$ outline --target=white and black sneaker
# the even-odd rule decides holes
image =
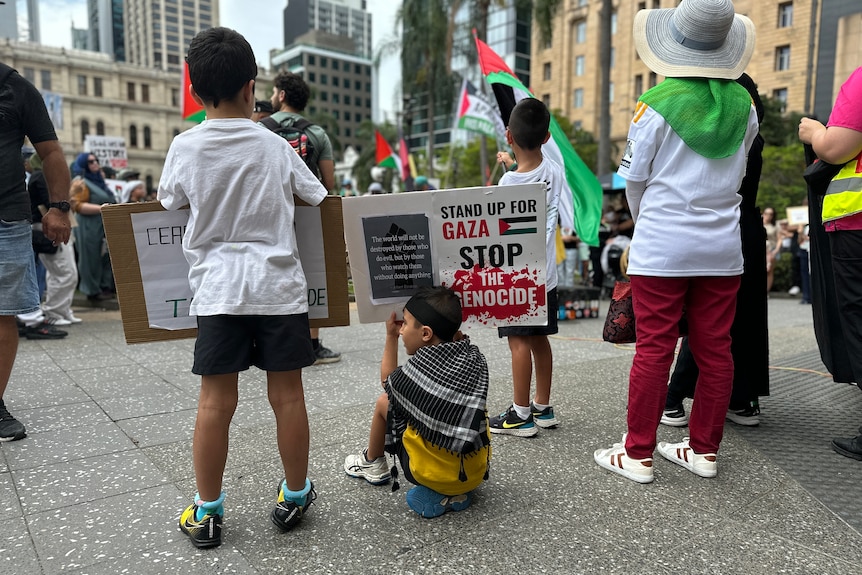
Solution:
[[[0,399],[0,442],[6,442],[20,440],[27,436],[25,426],[10,414],[6,408],[4,400]]]
[[[726,414],[726,419],[737,424],[747,426],[757,426],[760,422],[759,417],[760,411],[758,406],[750,406],[750,407],[740,410],[729,409]]]
[[[347,456],[344,463],[344,469],[346,474],[352,477],[363,478],[373,485],[382,485],[388,483],[391,476],[389,467],[386,461],[386,457],[382,456],[370,461],[366,457],[367,450],[364,450],[358,454],[352,454]]]
[[[666,425],[674,427],[683,427],[688,425],[689,417],[687,413],[686,413],[682,404],[680,404],[675,408],[669,409],[665,409],[661,418],[660,423]]]

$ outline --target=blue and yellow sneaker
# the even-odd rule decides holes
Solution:
[[[536,425],[542,428],[553,428],[558,426],[559,421],[555,416],[553,406],[548,406],[540,411],[535,404],[531,402],[531,414]]]
[[[196,520],[196,514],[198,509],[198,505],[194,503],[183,511],[179,520],[179,527],[182,532],[188,535],[193,545],[198,548],[209,548],[218,546],[222,543],[221,539],[223,518],[221,514],[209,512],[203,516],[201,520]]]
[[[277,504],[271,514],[271,520],[277,527],[283,531],[289,531],[298,524],[309,507],[316,500],[317,496],[313,483],[309,482],[310,489],[306,497],[305,502],[301,507],[291,500],[285,498],[283,488],[284,482],[279,484]]]
[[[532,413],[525,420],[520,418],[512,405],[506,411],[489,419],[489,428],[491,433],[502,434],[524,437],[530,437],[535,436],[538,432]]]

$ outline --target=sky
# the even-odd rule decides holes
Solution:
[[[219,0],[220,24],[235,29],[249,40],[259,64],[269,69],[269,49],[283,47],[282,12],[288,1],[260,0]],[[42,43],[46,45],[71,47],[71,25],[82,29],[87,26],[86,0],[39,0]],[[394,121],[394,115],[399,106],[400,66],[397,56],[383,59],[378,75],[378,103],[382,113]],[[395,14],[401,2],[397,0],[367,0],[367,8],[372,14],[373,47],[376,51],[381,42],[394,36]],[[17,0],[19,21],[26,16],[26,4],[24,0]]]

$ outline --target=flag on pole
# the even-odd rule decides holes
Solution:
[[[376,145],[376,166],[385,167],[395,169],[400,176],[402,173],[401,161],[398,155],[394,154],[390,145],[379,131],[375,129]]]
[[[465,78],[462,83],[456,118],[456,127],[471,132],[483,134],[488,137],[500,139],[505,139],[505,127],[501,117],[489,102],[479,94],[475,86]]]
[[[562,226],[573,228],[581,239],[593,246],[598,246],[598,231],[601,217],[602,197],[602,188],[597,178],[581,160],[552,114],[549,130],[552,136],[542,148],[543,153],[564,168],[566,183],[570,193],[562,195],[559,212]],[[494,92],[504,124],[508,125],[509,116],[516,103],[524,98],[534,97],[511,70],[502,58],[478,38],[474,29],[473,34],[477,46],[479,61],[482,73]]]
[[[182,79],[181,104],[183,120],[199,123],[205,119],[205,111],[203,107],[193,100],[189,91],[191,85],[188,68],[188,63],[185,63],[183,68]]]
[[[409,154],[409,149],[403,136],[402,136],[399,142],[399,157],[401,164],[401,174],[400,174],[402,182],[406,182],[411,176],[411,164]]]

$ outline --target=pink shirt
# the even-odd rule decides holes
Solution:
[[[856,131],[862,132],[862,87],[862,67],[858,67],[841,87],[828,121],[827,126],[833,126],[851,129]],[[824,223],[824,229],[829,232],[839,230],[862,230],[862,213],[861,213]],[[862,152],[856,159],[862,161]]]

